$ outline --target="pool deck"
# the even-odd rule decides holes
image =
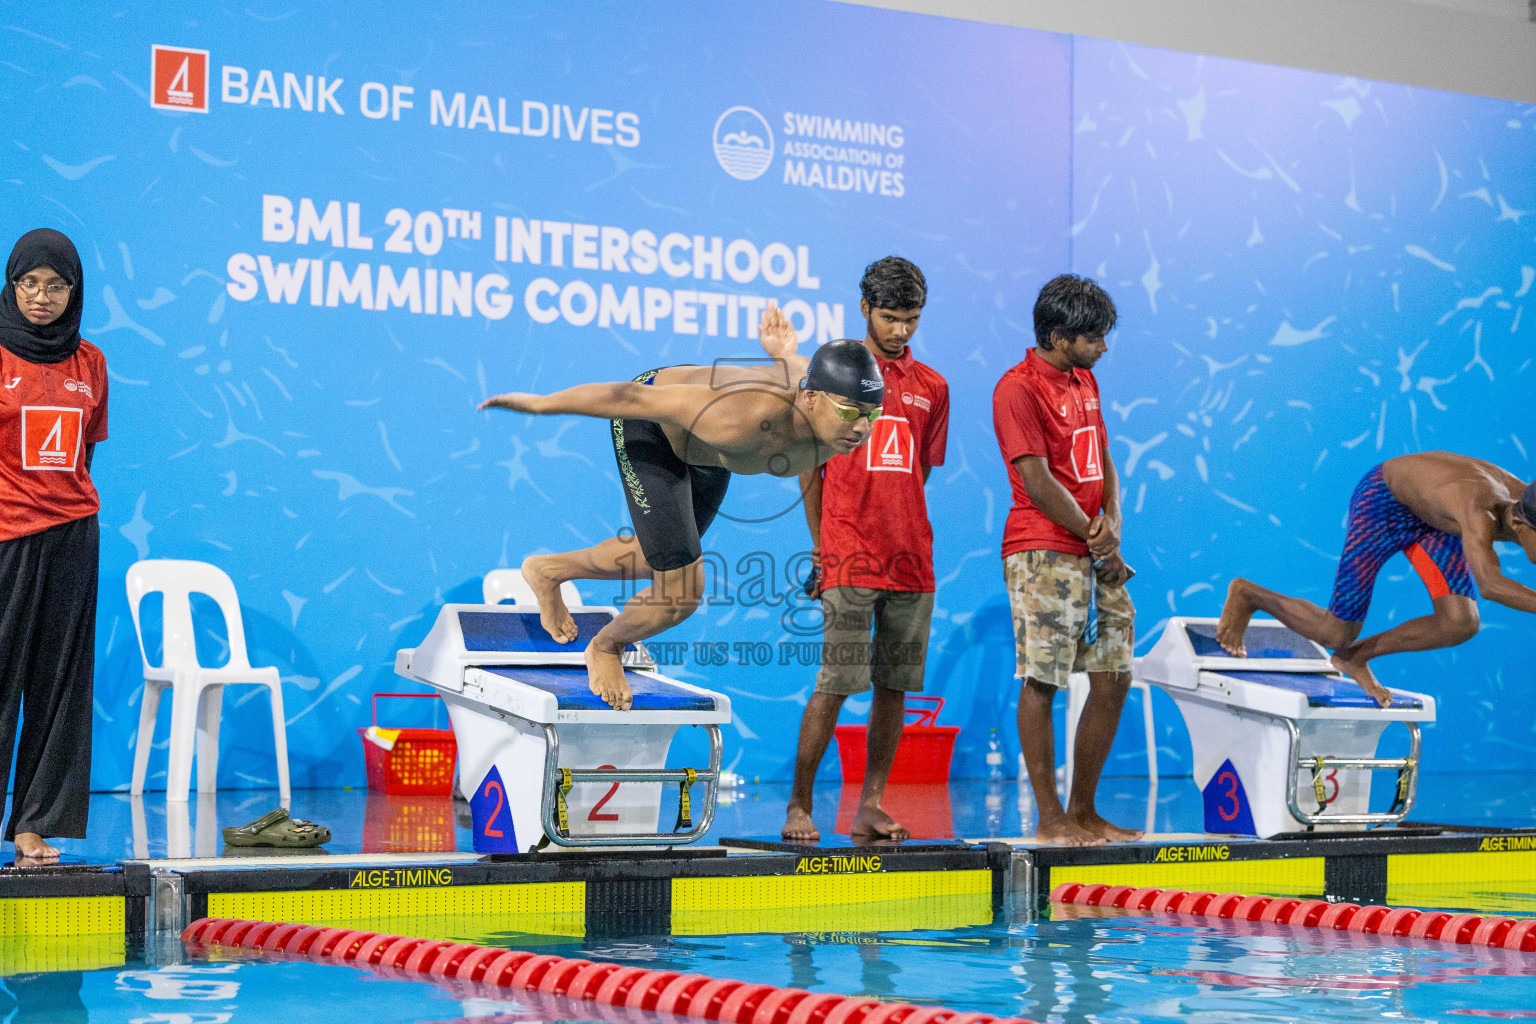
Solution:
[[[489,929],[511,936],[621,936],[759,932],[876,931],[950,928],[989,923],[1000,910],[1025,919],[1039,912],[1054,885],[1076,882],[1315,897],[1364,903],[1411,902],[1415,888],[1452,879],[1460,886],[1505,891],[1536,880],[1536,831],[1426,827],[1258,839],[1185,833],[1153,834],[1141,841],[1086,848],[1043,846],[1028,837],[859,844],[841,835],[803,847],[770,837],[723,837],[711,846],[650,850],[575,850],[507,855],[446,851],[239,856],[152,858],[0,869],[0,937],[116,933],[130,946],[177,933],[190,921],[204,916],[289,921],[338,927],[439,932],[445,939]]]

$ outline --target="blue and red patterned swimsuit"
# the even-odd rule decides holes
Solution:
[[[1365,620],[1376,578],[1382,566],[1397,552],[1403,552],[1420,576],[1434,600],[1452,593],[1471,598],[1477,597],[1460,538],[1428,526],[1391,494],[1377,465],[1362,478],[1351,497],[1345,547],[1337,573],[1329,613],[1342,620],[1355,623]]]

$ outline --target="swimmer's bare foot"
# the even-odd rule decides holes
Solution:
[[[533,555],[526,558],[521,567],[521,574],[535,594],[540,610],[541,625],[557,643],[569,643],[577,637],[577,627],[560,593],[561,580],[553,576],[549,571],[550,557]]]
[[[1141,839],[1144,833],[1140,830],[1122,828],[1111,823],[1101,817],[1096,813],[1085,815],[1079,814],[1074,816],[1073,821],[1086,831],[1109,842],[1129,842]]]
[[[626,678],[619,654],[597,649],[595,640],[583,651],[589,677],[589,685],[592,691],[608,704],[618,710],[629,711],[632,701],[632,693]]]
[[[1333,655],[1330,660],[1335,668],[1349,676],[1356,682],[1383,708],[1390,707],[1393,698],[1390,690],[1381,685],[1374,676],[1365,660],[1356,660],[1351,657],[1351,649],[1346,648]]]
[[[877,805],[873,807],[860,807],[850,827],[850,834],[852,838],[877,839],[885,839],[904,842],[912,837],[910,831],[898,823]]]
[[[788,807],[784,826],[781,832],[781,838],[787,841],[800,842],[815,842],[820,840],[820,833],[813,824],[808,810],[801,808],[798,804],[792,803]]]
[[[1034,838],[1036,842],[1048,845],[1060,845],[1077,847],[1104,845],[1106,841],[1104,837],[1094,834],[1063,815],[1060,819],[1043,819],[1038,823]]]
[[[45,842],[39,834],[27,832],[16,834],[14,841],[17,862],[24,861],[35,863],[52,863],[59,859],[59,851]]]
[[[1250,596],[1254,585],[1245,579],[1235,578],[1229,585],[1227,596],[1217,628],[1217,640],[1226,651],[1235,657],[1246,657],[1245,634],[1248,623],[1256,610]]]

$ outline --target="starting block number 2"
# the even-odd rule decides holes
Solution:
[[[494,764],[482,780],[470,802],[473,826],[473,845],[476,852],[489,853],[519,852],[515,830],[505,784]]]
[[[619,820],[619,814],[612,812],[602,812],[602,809],[616,793],[619,786],[619,782],[613,782],[605,794],[590,810],[586,820],[593,822],[615,822]],[[615,769],[615,765],[605,764],[598,767],[603,770]]]
[[[485,794],[488,798],[494,793],[496,801],[496,805],[484,823],[483,834],[491,838],[504,838],[504,830],[496,827],[501,811],[505,804],[505,794],[504,789],[499,779],[488,779],[484,787]]]
[[[517,852],[517,842],[506,789],[499,771],[493,766],[477,788],[471,802],[474,847],[477,852]],[[620,821],[620,815],[615,811],[604,811],[605,807],[617,793],[620,784],[613,781],[599,800],[589,810],[585,820],[596,823],[611,823]],[[614,769],[614,765],[604,764],[601,769]]]

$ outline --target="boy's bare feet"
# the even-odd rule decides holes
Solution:
[[[1121,828],[1100,817],[1096,812],[1088,815],[1076,815],[1074,821],[1084,830],[1109,842],[1128,842],[1141,839],[1144,834],[1141,830]]]
[[[620,656],[616,653],[601,651],[596,648],[595,640],[584,650],[584,659],[588,672],[590,689],[603,700],[617,710],[629,710],[632,702],[632,692],[626,679]]]
[[[541,625],[557,643],[569,643],[577,637],[577,627],[560,594],[560,585],[562,581],[549,574],[547,567],[550,560],[548,556],[528,556],[522,564],[521,574],[535,594],[540,611]]]
[[[1256,609],[1248,596],[1253,585],[1244,578],[1235,578],[1229,585],[1227,596],[1217,628],[1217,640],[1228,653],[1235,657],[1246,657],[1245,642],[1246,628]]]
[[[59,858],[59,851],[44,841],[41,836],[35,833],[26,832],[16,834],[14,841],[17,859],[40,863],[56,862]]]
[[[785,824],[781,832],[781,838],[787,841],[800,842],[815,842],[820,840],[820,833],[813,824],[808,810],[791,803],[788,807]]]
[[[1393,698],[1391,691],[1380,684],[1364,660],[1355,660],[1350,657],[1351,649],[1347,648],[1333,655],[1330,660],[1334,667],[1352,678],[1383,708],[1390,707]]]
[[[1040,844],[1071,846],[1075,847],[1104,845],[1107,841],[1104,837],[1093,834],[1068,818],[1064,817],[1058,819],[1043,819],[1038,823],[1034,839]]]
[[[850,835],[854,838],[875,838],[905,841],[911,838],[910,831],[896,822],[880,807],[860,807],[850,827]]]

